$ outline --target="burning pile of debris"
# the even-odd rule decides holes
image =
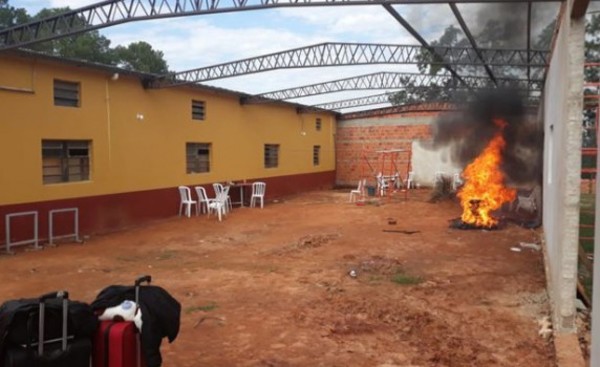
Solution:
[[[496,91],[477,98],[461,112],[440,117],[434,125],[434,147],[450,146],[453,161],[465,167],[462,173],[464,184],[457,193],[462,209],[461,217],[451,221],[450,227],[460,229],[497,229],[499,225],[497,214],[505,204],[513,202],[517,197],[517,187],[525,185],[531,186],[539,184],[542,166],[542,149],[543,137],[539,126],[527,118],[524,107],[516,94],[509,91]]]

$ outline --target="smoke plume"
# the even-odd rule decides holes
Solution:
[[[461,110],[457,112],[440,116],[433,124],[433,149],[449,147],[452,161],[459,166],[464,167],[474,160],[482,151],[500,128],[494,122],[495,118],[504,120],[507,124],[503,131],[506,144],[503,154],[501,167],[507,179],[507,184],[518,185],[530,184],[540,181],[542,173],[543,141],[543,130],[536,121],[535,115],[528,114],[521,100],[514,91],[503,91],[495,90],[478,95]]]

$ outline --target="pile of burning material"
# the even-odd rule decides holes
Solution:
[[[502,152],[506,144],[502,133],[507,123],[499,118],[493,121],[499,127],[497,132],[480,155],[470,164],[466,167],[462,174],[465,183],[458,193],[463,211],[460,219],[451,224],[451,227],[462,229],[496,229],[498,225],[498,220],[492,216],[493,212],[501,208],[504,203],[511,202],[516,199],[516,190],[504,185],[504,175],[500,168]]]
[[[521,100],[516,92],[497,90],[493,92],[479,94],[461,111],[440,116],[433,126],[433,140],[431,144],[433,149],[450,147],[450,159],[454,165],[464,167],[462,174],[463,185],[456,194],[462,207],[462,213],[459,219],[452,221],[451,227],[463,229],[497,229],[500,224],[500,212],[504,205],[515,200],[517,195],[516,189],[508,186],[528,186],[540,182],[542,174],[543,146],[543,132],[537,120],[526,114]]]

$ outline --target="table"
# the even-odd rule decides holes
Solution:
[[[232,205],[240,205],[240,207],[243,207],[244,205],[244,192],[246,187],[251,187],[252,185],[252,183],[234,183],[231,187],[239,188],[240,196],[240,201],[236,202],[232,202]]]

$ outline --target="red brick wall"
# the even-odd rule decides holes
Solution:
[[[372,177],[374,173],[384,170],[384,174],[391,172],[393,168],[390,155],[383,156],[375,151],[394,149],[403,149],[407,152],[398,153],[395,160],[399,172],[405,177],[409,163],[411,146],[413,141],[431,138],[431,123],[438,113],[422,112],[414,112],[394,115],[339,121],[336,136],[336,184],[342,186],[355,186],[361,177],[366,176]],[[369,161],[368,165],[364,157]]]

